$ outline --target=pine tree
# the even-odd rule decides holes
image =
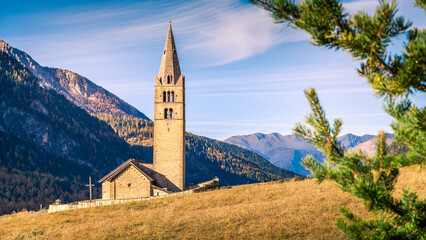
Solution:
[[[346,219],[339,219],[335,224],[347,237],[354,239],[426,239],[426,198],[419,199],[417,193],[404,189],[401,197],[395,197],[394,188],[401,167],[426,163],[426,109],[413,104],[410,100],[412,94],[426,91],[426,29],[409,28],[413,25],[402,17],[397,17],[397,1],[379,0],[379,5],[372,16],[362,10],[352,15],[346,13],[340,0],[304,0],[297,2],[293,0],[251,0],[251,2],[269,11],[273,19],[278,23],[285,23],[294,28],[308,32],[312,38],[312,44],[336,50],[346,51],[354,58],[361,61],[358,73],[365,78],[377,95],[383,99],[386,112],[396,120],[391,125],[394,131],[396,141],[408,148],[408,153],[396,156],[387,153],[384,131],[377,136],[377,154],[373,157],[369,157],[360,152],[356,153],[349,153],[336,141],[342,127],[342,121],[336,118],[332,125],[328,121],[314,89],[304,91],[312,111],[304,120],[310,127],[298,123],[294,129],[295,134],[313,143],[326,157],[325,161],[321,162],[309,156],[304,159],[302,165],[309,169],[318,181],[332,180],[344,191],[349,192],[364,201],[366,209],[380,215],[379,219],[367,220],[355,215],[348,208],[342,208],[341,213]],[[402,54],[391,55],[388,48],[389,43],[405,37]],[[426,0],[417,0],[415,4],[426,11]]]

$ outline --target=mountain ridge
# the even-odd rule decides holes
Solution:
[[[69,100],[92,114],[97,114],[104,113],[118,115],[129,115],[148,120],[150,120],[147,116],[109,91],[78,74],[71,71],[59,68],[47,67],[42,66],[35,61],[30,55],[23,51],[13,47],[9,44],[0,39],[0,51],[4,52],[15,59],[33,73],[38,79],[41,86],[47,89],[52,89],[63,95]]]
[[[325,156],[310,143],[294,135],[282,135],[278,133],[272,133],[266,134],[257,132],[252,134],[232,136],[223,141],[255,152],[264,157],[273,164],[277,166],[305,176],[311,173],[299,164],[306,155],[312,155],[317,159],[322,161]],[[375,136],[367,134],[359,136],[349,133],[337,138],[340,143],[346,150],[357,151],[360,149],[364,151],[363,146],[369,155],[375,150]],[[387,138],[392,138],[393,134],[387,134]],[[363,143],[367,143],[362,146],[357,148],[356,147]],[[387,141],[388,145],[393,142]]]

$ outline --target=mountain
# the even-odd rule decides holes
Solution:
[[[250,151],[236,147],[232,145],[219,141],[191,134],[186,134],[186,157],[187,163],[186,178],[189,184],[210,180],[213,175],[219,177],[222,186],[231,185],[237,185],[249,183],[274,181],[283,178],[289,178],[298,177],[298,175],[290,171],[279,168],[271,164],[265,159]]]
[[[256,133],[254,134],[230,137],[224,141],[255,152],[266,158],[273,164],[277,166],[305,176],[311,173],[300,164],[307,155],[311,155],[320,160],[324,159],[323,154],[314,147],[311,143],[307,142],[296,136],[292,135],[288,135],[284,136],[278,133],[262,134],[264,133]],[[347,134],[342,136],[338,137],[338,141],[347,149],[353,148],[363,143],[374,139],[374,135],[368,135],[358,136],[351,134]],[[372,146],[366,144],[365,148]],[[373,145],[376,141],[372,141]],[[387,135],[391,137],[393,135]]]
[[[47,205],[59,197],[64,201],[74,201],[87,198],[87,190],[84,184],[90,175],[97,180],[118,164],[129,158],[147,158],[141,148],[133,147],[128,144],[116,134],[110,126],[68,101],[64,96],[40,86],[37,78],[26,68],[4,52],[0,51],[0,179],[0,214],[23,208],[32,209],[38,208],[40,204]],[[95,195],[99,195],[99,191],[95,191]]]
[[[350,134],[348,134],[338,137],[339,142],[340,142],[345,149],[349,149],[354,147],[375,137],[374,135],[369,135],[367,134],[362,136],[358,136],[348,133]]]
[[[26,53],[18,49],[14,48],[2,40],[0,38],[0,51],[4,52],[15,59],[29,70],[37,77],[39,83],[43,88],[52,89],[63,95],[72,102],[92,114],[98,114],[129,115],[144,119],[149,120],[147,116],[115,95],[84,77],[68,70],[46,67],[41,66]]]
[[[261,155],[267,159],[273,164],[281,168],[287,169],[296,173],[303,175],[308,175],[309,171],[299,164],[306,155],[312,155],[319,159],[323,159],[323,155],[311,144],[294,135],[288,135],[284,136],[278,133],[262,134],[264,133],[255,133],[255,134],[239,136],[234,136],[227,139],[224,142],[236,145],[255,152]]]
[[[126,113],[116,105],[95,109],[98,114],[94,116],[94,111],[89,109],[95,102],[83,106],[77,101],[84,98],[84,91],[78,91],[69,85],[69,92],[75,93],[74,98],[64,94],[62,85],[41,80],[20,61],[26,61],[28,67],[46,70],[24,53],[12,48],[7,48],[9,53],[5,51],[4,42],[0,55],[0,215],[25,208],[31,210],[38,209],[40,204],[46,205],[58,198],[65,202],[87,199],[88,190],[85,184],[89,176],[97,180],[130,157],[152,163],[152,148],[148,145],[152,138],[152,121],[132,112]],[[187,134],[187,184],[201,182],[218,176],[222,185],[233,185],[269,181],[298,176],[292,172],[278,168],[259,155],[247,150],[215,140],[190,134]],[[96,198],[100,196],[100,186],[96,186],[93,196]],[[61,78],[51,78],[50,81],[61,81]],[[87,79],[81,77],[86,83],[91,84]],[[10,56],[11,50],[15,54]],[[100,102],[106,102],[100,98]]]
[[[369,140],[361,143],[347,150],[349,151],[353,151],[355,152],[362,151],[365,155],[370,156],[370,157],[375,155],[377,147],[376,146],[376,138],[374,137]],[[393,134],[386,134],[387,139],[386,140],[386,144],[388,147],[392,145],[393,141]]]

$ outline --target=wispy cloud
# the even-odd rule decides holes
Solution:
[[[223,64],[246,58],[265,51],[278,44],[283,42],[300,41],[309,39],[307,35],[301,32],[286,29],[286,34],[281,33],[281,26],[273,24],[269,16],[264,10],[257,8],[244,6],[237,9],[230,9],[216,13],[215,16],[216,20],[211,24],[201,27],[194,36],[196,40],[196,44],[189,44],[183,49],[191,52],[193,55],[202,57],[211,56],[213,64]]]
[[[372,119],[386,119],[373,113],[362,115],[363,112],[381,112],[381,102],[371,96],[371,90],[362,78],[357,77],[355,68],[359,65],[331,51],[316,51],[305,43],[282,43],[308,40],[307,34],[290,29],[282,29],[282,25],[273,23],[267,12],[238,0],[219,0],[215,1],[197,0],[173,1],[109,1],[101,3],[85,3],[68,7],[57,7],[53,12],[44,11],[43,6],[24,16],[16,16],[20,21],[6,21],[10,27],[8,31],[2,29],[2,37],[14,46],[27,52],[41,64],[53,67],[67,68],[84,76],[113,92],[151,117],[153,116],[153,76],[158,69],[169,17],[171,17],[182,69],[187,78],[186,86],[188,129],[199,134],[220,137],[253,132],[289,132],[295,121],[301,121],[308,110],[308,105],[303,96],[303,90],[310,86],[315,87],[330,113],[349,120],[345,128],[363,132],[362,123],[372,129],[387,121],[367,122]],[[345,8],[351,12],[361,9],[374,10],[378,0],[346,0]],[[342,112],[353,115],[347,117],[337,114]],[[234,121],[219,121],[225,119],[242,118]],[[402,1],[401,6],[409,6],[408,1]]]
[[[285,42],[299,41],[308,39],[307,34],[289,29],[284,30],[285,34],[281,32],[282,26],[273,23],[266,11],[251,5],[242,5],[235,1],[216,1],[212,2],[200,1],[179,2],[169,1],[151,1],[135,3],[118,3],[104,7],[95,4],[89,6],[68,8],[58,12],[48,14],[41,17],[42,25],[52,29],[52,33],[35,34],[19,40],[41,41],[53,51],[46,51],[46,55],[56,59],[60,58],[59,53],[63,58],[72,59],[76,56],[82,59],[97,61],[104,58],[100,56],[106,52],[122,52],[123,49],[137,45],[146,44],[163,40],[168,18],[172,17],[175,34],[179,35],[178,47],[180,52],[185,52],[197,59],[199,63],[205,66],[212,66],[224,64],[247,58],[265,51],[280,43]]]

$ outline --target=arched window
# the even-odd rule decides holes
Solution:
[[[168,108],[164,109],[164,118],[167,119],[168,117],[168,109],[166,109]]]
[[[170,91],[168,91],[167,94],[167,102],[170,102]]]
[[[168,112],[169,112],[169,119],[173,119],[173,110],[171,107]]]
[[[174,102],[174,91],[172,91],[171,94],[171,102]]]
[[[163,94],[163,102],[166,102],[166,91],[164,91]]]
[[[171,76],[169,74],[167,77],[167,84],[170,84],[171,82]]]

